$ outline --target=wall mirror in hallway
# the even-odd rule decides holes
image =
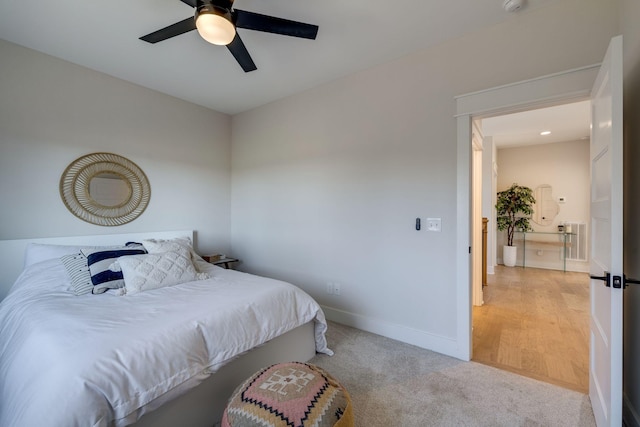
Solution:
[[[545,184],[537,186],[534,190],[534,197],[536,201],[533,208],[534,212],[531,219],[537,224],[544,226],[551,225],[555,219],[559,211],[559,205],[553,197],[553,190],[551,185]]]

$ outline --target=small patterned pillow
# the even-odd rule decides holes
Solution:
[[[189,252],[186,248],[182,247],[174,251],[142,255],[124,256],[118,259],[118,263],[122,271],[125,285],[125,294],[130,295],[144,291],[177,285],[182,283],[210,278],[207,274],[197,272],[190,258]]]
[[[65,267],[69,275],[73,291],[75,295],[81,295],[91,293],[93,289],[93,284],[91,278],[91,274],[88,266],[87,257],[80,252],[72,254],[65,255],[60,258],[61,262]]]
[[[82,254],[86,256],[93,286],[92,292],[95,294],[103,293],[109,289],[123,288],[124,284],[123,275],[122,271],[117,271],[110,269],[111,265],[120,257],[128,255],[147,254],[145,248],[140,243],[128,243],[124,246],[107,248],[87,249],[81,249]]]

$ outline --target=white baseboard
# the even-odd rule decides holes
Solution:
[[[640,414],[635,409],[632,404],[625,393],[623,396],[623,423],[625,427],[640,427]]]
[[[327,319],[342,324],[396,340],[440,353],[463,360],[465,360],[466,355],[462,355],[456,339],[441,336],[402,325],[396,324],[349,312],[325,306],[321,306]]]

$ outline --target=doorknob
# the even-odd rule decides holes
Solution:
[[[605,271],[605,275],[603,276],[598,276],[590,275],[590,278],[596,280],[600,280],[604,281],[606,286],[608,287],[612,286],[610,284],[610,277],[611,277],[610,273]]]
[[[640,280],[634,279],[628,279],[627,280],[626,275],[623,274],[621,278],[621,276],[613,276],[613,288],[620,289],[624,289],[629,286],[627,285],[630,284],[640,284]]]
[[[640,280],[638,279],[627,278],[626,275],[621,276],[613,276],[613,288],[627,288],[631,284],[640,284]],[[590,275],[590,278],[596,280],[600,280],[604,281],[606,286],[609,287],[611,286],[611,274],[608,272],[603,272],[606,274],[603,276],[598,276]]]

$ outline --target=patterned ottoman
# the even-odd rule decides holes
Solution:
[[[223,414],[222,427],[247,427],[254,426],[267,427],[304,427],[308,426],[329,427],[339,427],[354,426],[354,421],[350,396],[344,387],[326,372],[314,365],[295,362],[272,365],[254,374],[235,390]]]

